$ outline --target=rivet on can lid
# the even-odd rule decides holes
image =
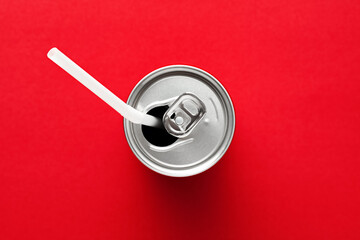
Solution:
[[[184,123],[184,119],[180,116],[175,118],[175,123],[178,125],[180,125]]]

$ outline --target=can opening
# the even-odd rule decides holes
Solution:
[[[170,135],[164,127],[160,128],[151,127],[143,125],[142,126],[142,131],[145,138],[148,142],[156,146],[166,146],[170,145],[175,142],[178,138],[171,135]],[[157,117],[161,119],[162,119],[164,114],[168,110],[169,106],[165,105],[166,106],[162,106],[156,107],[147,112],[147,114]]]

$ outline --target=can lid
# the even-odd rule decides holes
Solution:
[[[128,104],[141,111],[149,114],[154,111],[163,115],[165,124],[168,120],[168,128],[170,124],[176,132],[177,139],[170,135],[169,144],[151,142],[143,128],[124,119],[124,129],[129,145],[136,156],[149,168],[164,175],[180,177],[194,175],[206,170],[216,163],[226,151],[232,139],[235,127],[235,116],[233,106],[229,96],[224,88],[213,76],[202,70],[194,67],[183,65],[172,65],[154,71],[143,78],[136,86],[128,98]],[[179,113],[174,115],[172,120],[172,113]],[[182,128],[179,126],[187,126]]]

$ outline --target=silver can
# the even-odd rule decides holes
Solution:
[[[161,174],[176,177],[183,177],[198,174],[210,168],[224,155],[230,144],[235,130],[235,115],[233,106],[230,98],[224,87],[210,74],[198,68],[184,65],[172,65],[155,70],[143,78],[135,87],[129,97],[127,103],[138,110],[163,119],[164,128],[156,128],[133,124],[124,118],[124,131],[130,148],[140,161],[149,168]]]

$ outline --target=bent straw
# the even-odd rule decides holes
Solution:
[[[94,78],[86,72],[79,66],[70,59],[56,48],[52,48],[47,55],[49,59],[50,59],[60,67],[72,76],[86,87],[101,99],[114,109],[121,115],[128,120],[132,122],[137,124],[141,124],[154,127],[159,127],[162,125],[161,120],[155,117],[141,112],[128,105],[106,88]]]

